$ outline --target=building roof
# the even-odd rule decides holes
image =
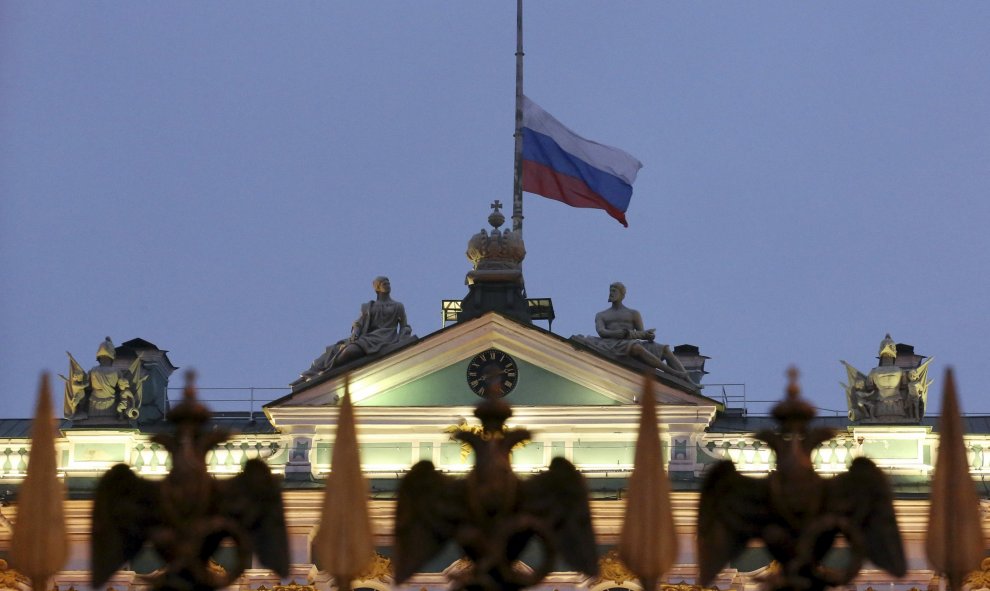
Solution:
[[[719,413],[710,426],[709,432],[742,433],[753,433],[766,429],[775,429],[777,424],[773,417],[764,415],[741,416],[730,413]],[[939,416],[926,416],[918,423],[905,422],[901,423],[869,424],[854,423],[844,416],[820,416],[813,419],[810,424],[814,427],[828,427],[840,430],[845,430],[849,428],[924,427],[935,433],[939,432]],[[962,416],[963,427],[966,434],[990,434],[990,415]]]
[[[458,363],[489,348],[497,348],[583,386],[591,388],[606,397],[622,403],[632,403],[641,392],[643,375],[653,376],[658,401],[670,403],[722,407],[722,403],[702,395],[694,384],[654,370],[638,362],[615,359],[541,327],[498,312],[488,312],[480,316],[448,326],[382,356],[368,356],[320,375],[308,381],[294,383],[292,393],[265,405],[266,410],[288,405],[332,404],[330,393],[342,389],[344,374],[350,375],[352,392],[363,390],[368,393],[365,397],[374,396]]]

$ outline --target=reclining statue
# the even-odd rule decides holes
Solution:
[[[350,337],[327,347],[325,352],[313,362],[311,368],[301,374],[304,379],[310,379],[333,368],[341,366],[368,355],[388,352],[418,339],[412,332],[407,320],[403,304],[392,299],[389,278],[380,275],[373,280],[373,287],[377,295],[375,300],[362,304],[360,316],[353,324]]]
[[[622,305],[627,290],[621,282],[610,284],[609,295],[610,308],[596,314],[595,321],[598,337],[582,335],[572,335],[572,339],[606,355],[617,358],[628,357],[633,358],[661,371],[681,378],[691,383],[690,377],[679,359],[674,355],[669,346],[655,342],[655,329],[645,329],[640,312]]]

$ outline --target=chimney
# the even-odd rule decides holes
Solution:
[[[681,362],[684,367],[688,372],[691,379],[694,383],[700,386],[703,376],[707,374],[705,370],[705,361],[711,357],[702,355],[698,346],[687,344],[682,344],[674,347],[673,353]]]

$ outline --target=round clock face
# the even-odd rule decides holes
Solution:
[[[475,356],[469,363],[466,375],[468,384],[472,391],[483,397],[500,398],[509,394],[514,388],[518,380],[518,369],[515,361],[508,354],[496,349],[489,349]]]

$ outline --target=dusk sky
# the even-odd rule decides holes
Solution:
[[[238,2],[96,3],[9,1],[0,8],[0,417],[29,417],[40,372],[66,373],[68,350],[89,369],[104,335],[119,343],[139,336],[167,350],[175,365],[197,370],[201,387],[286,387],[328,345],[346,336],[377,275],[387,275],[419,337],[441,328],[440,301],[465,296],[466,243],[485,223],[493,199],[511,204],[514,98],[515,2],[403,1],[299,3]],[[799,367],[804,394],[822,408],[845,413],[843,359],[868,372],[885,333],[933,357],[931,413],[938,413],[944,368],[954,365],[964,413],[990,413],[988,346],[990,322],[990,2],[746,3],[538,0],[525,5],[525,93],[573,130],[590,139],[622,148],[643,162],[624,227],[601,211],[576,209],[533,195],[525,195],[526,286],[530,297],[553,297],[558,335],[591,334],[613,280],[627,284],[627,305],[639,309],[662,343],[694,343],[709,357],[707,383],[744,383],[750,401],[780,398],[788,365]]]

